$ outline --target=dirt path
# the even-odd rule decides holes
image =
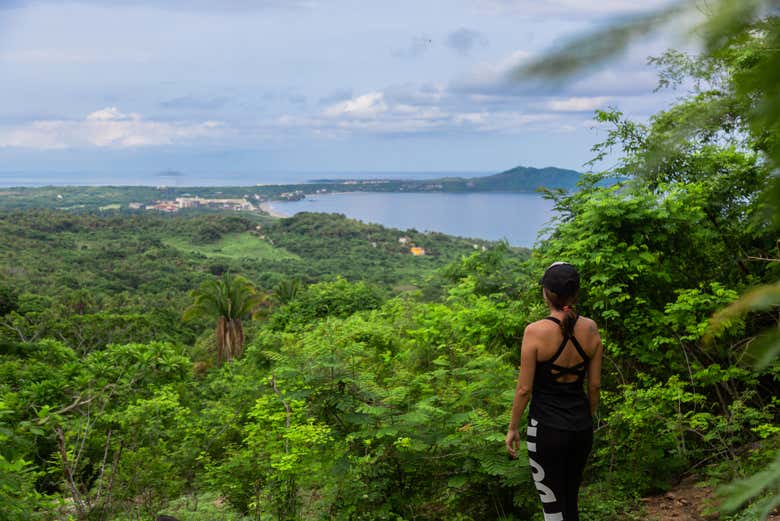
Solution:
[[[720,519],[717,513],[713,514],[715,502],[713,489],[709,487],[697,486],[698,479],[694,476],[685,479],[671,490],[661,495],[643,498],[645,509],[647,514],[646,521],[712,521]],[[768,521],[780,521],[780,514],[776,511],[769,516]]]

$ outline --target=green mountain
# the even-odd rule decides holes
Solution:
[[[518,166],[512,169],[490,176],[461,179],[447,179],[443,181],[445,191],[534,191],[541,187],[552,188],[574,189],[580,177],[580,173],[572,170],[550,167],[540,169],[531,167]]]
[[[481,192],[492,191],[515,192],[533,192],[542,187],[553,189],[558,188],[573,190],[580,178],[580,173],[573,170],[563,169],[554,167],[538,168],[520,166],[494,175],[467,178],[461,177],[451,177],[416,180],[378,179],[351,179],[347,180],[320,179],[304,186],[296,186],[307,193],[319,188],[332,189],[335,185],[339,190],[350,191],[415,192]],[[282,187],[286,190],[293,188],[289,185]]]

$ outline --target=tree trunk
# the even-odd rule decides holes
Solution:
[[[242,355],[245,342],[242,324],[240,318],[230,319],[221,316],[218,321],[216,332],[217,340],[217,358],[219,364],[227,362]]]

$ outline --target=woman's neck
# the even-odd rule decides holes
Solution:
[[[549,315],[558,317],[566,315],[566,312],[563,310],[555,307],[551,305],[548,306],[549,310]]]

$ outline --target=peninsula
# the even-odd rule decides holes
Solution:
[[[552,167],[538,168],[519,166],[493,175],[474,177],[447,177],[424,179],[315,179],[305,183],[289,184],[259,184],[252,186],[209,186],[205,187],[151,186],[56,186],[3,188],[0,194],[0,210],[37,207],[87,211],[124,210],[135,211],[154,210],[168,212],[194,208],[227,209],[241,211],[255,211],[265,202],[299,200],[309,195],[339,192],[438,192],[459,193],[482,192],[534,192],[541,188],[574,190],[581,174],[576,171]]]

